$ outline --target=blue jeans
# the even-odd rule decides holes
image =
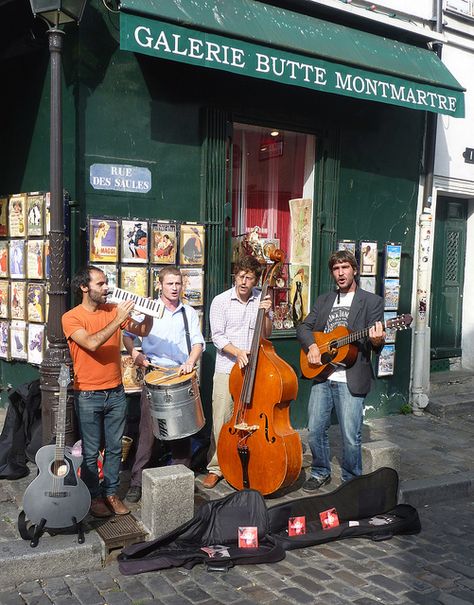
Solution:
[[[75,391],[75,407],[81,435],[83,460],[81,467],[81,478],[89,489],[92,498],[116,494],[119,486],[119,477],[122,453],[122,438],[125,426],[127,409],[126,397],[122,385],[113,389],[98,391]],[[105,444],[105,452],[103,464],[104,479],[100,487],[99,482],[97,463],[100,448],[103,443]]]
[[[350,393],[346,383],[327,380],[326,382],[314,384],[311,391],[308,407],[309,419],[308,423],[309,431],[309,444],[312,454],[311,476],[319,479],[327,477],[331,474],[329,441],[328,432],[331,422],[331,411],[335,408],[341,431],[343,449],[341,475],[343,481],[347,481],[362,474],[361,435],[363,420],[363,405],[365,396],[355,396]]]

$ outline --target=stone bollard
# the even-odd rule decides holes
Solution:
[[[141,519],[143,524],[149,533],[149,539],[153,540],[173,530],[192,518],[194,514],[194,473],[183,465],[173,465],[157,468],[145,469],[142,474],[142,496]]]
[[[376,470],[382,467],[387,467],[392,468],[398,472],[400,471],[401,457],[401,452],[399,446],[390,442],[385,440],[366,443],[362,445],[362,460],[363,474],[367,474]]]

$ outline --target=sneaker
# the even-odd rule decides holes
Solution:
[[[100,498],[95,498],[91,500],[90,510],[90,514],[95,517],[100,518],[111,517],[112,513],[106,504],[103,498],[99,497]]]
[[[116,495],[111,495],[105,497],[106,504],[115,515],[125,515],[131,512]]]
[[[307,480],[305,482],[302,487],[303,491],[308,492],[313,492],[325,485],[331,483],[331,476],[329,475],[322,478],[311,477]]]
[[[135,503],[139,502],[142,496],[142,487],[140,486],[130,486],[126,495],[126,499],[128,502]]]

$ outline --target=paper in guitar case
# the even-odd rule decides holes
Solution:
[[[199,563],[204,563],[211,569],[225,570],[237,564],[268,563],[283,560],[286,550],[311,546],[338,539],[353,537],[364,537],[376,540],[386,539],[396,534],[417,534],[421,528],[417,511],[409,505],[397,505],[398,476],[395,470],[383,467],[370,474],[359,477],[329,493],[300,498],[267,508],[261,495],[254,490],[241,490],[221,499],[205,503],[191,520],[157,540],[136,544],[125,548],[118,557],[120,573],[127,575],[180,566],[190,568]],[[238,528],[244,526],[257,526],[259,547],[254,549],[238,549],[237,544]],[[332,508],[336,509],[340,522],[340,526],[323,531],[319,518],[319,513]],[[306,535],[288,536],[288,523],[289,517],[306,516]],[[228,556],[224,558],[210,558],[203,547],[227,546]]]

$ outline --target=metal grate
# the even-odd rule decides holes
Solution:
[[[116,516],[99,525],[95,529],[105,543],[106,547],[109,551],[116,548],[121,548],[144,540],[147,534],[132,515]]]
[[[460,235],[459,231],[452,231],[448,233],[447,242],[447,247],[445,263],[445,275],[446,281],[456,282],[458,277],[458,255]]]

